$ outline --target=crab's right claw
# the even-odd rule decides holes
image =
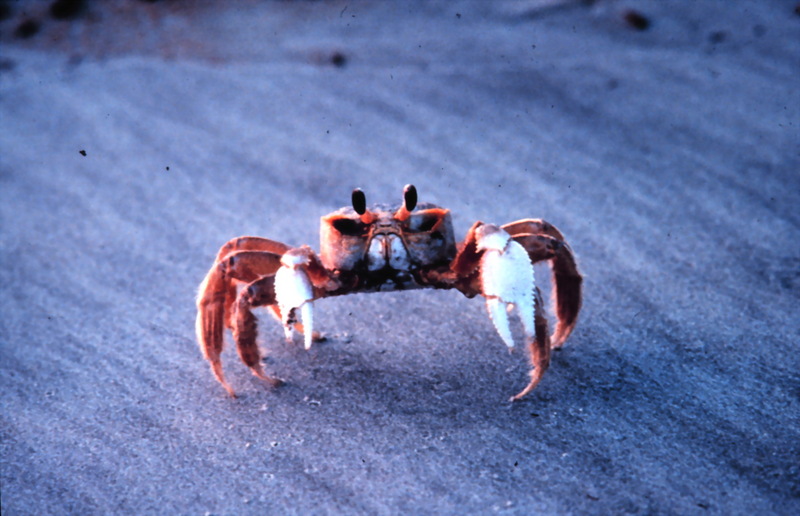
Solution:
[[[281,258],[281,268],[275,273],[275,288],[276,300],[278,305],[287,339],[291,338],[293,322],[299,307],[304,331],[304,344],[306,349],[310,349],[313,339],[313,287],[305,268],[309,263],[311,250],[305,246],[287,251]]]
[[[498,333],[509,348],[514,348],[514,343],[509,324],[508,311],[511,307],[515,307],[522,322],[533,368],[530,373],[531,378],[529,384],[520,392],[511,398],[511,401],[519,400],[536,387],[549,365],[550,355],[550,343],[546,319],[543,312],[541,299],[535,286],[533,267],[526,250],[501,228],[487,224],[476,228],[476,245],[478,250],[483,252],[480,263],[481,290],[486,300],[488,312]]]
[[[480,264],[481,292],[486,299],[487,308],[498,333],[509,348],[513,348],[514,344],[509,325],[507,311],[511,306],[516,307],[528,338],[534,334],[534,293],[535,287],[533,267],[525,249],[515,241],[502,229],[495,225],[485,224],[476,229],[476,241],[478,250],[483,252]]]

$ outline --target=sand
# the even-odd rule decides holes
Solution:
[[[53,19],[47,2],[12,3],[0,27],[0,468],[3,514],[383,514],[546,513],[797,514],[800,510],[800,362],[797,308],[800,283],[800,20],[793,2],[654,1],[264,2],[121,2],[89,3],[70,20]],[[415,183],[421,200],[450,208],[459,239],[476,219],[499,224],[527,217],[544,217],[566,234],[585,276],[585,305],[575,332],[534,392],[521,403],[506,402],[528,380],[525,351],[507,352],[480,303],[450,290],[351,295],[317,302],[317,325],[329,338],[307,352],[299,339],[287,345],[277,322],[260,312],[260,343],[267,371],[288,381],[275,390],[251,376],[230,345],[223,355],[226,375],[241,397],[232,401],[214,379],[194,340],[195,292],[221,244],[231,237],[251,234],[318,248],[318,217],[349,203],[350,190],[361,186],[370,202],[399,202],[404,184]],[[26,19],[39,23],[36,33],[20,38]],[[547,266],[539,266],[536,280],[547,287]]]

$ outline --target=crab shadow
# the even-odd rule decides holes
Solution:
[[[311,403],[320,411],[340,415],[352,413],[386,416],[441,418],[449,422],[454,418],[484,418],[546,407],[561,403],[580,404],[590,395],[588,390],[576,388],[596,380],[578,372],[584,367],[591,367],[591,359],[577,357],[571,349],[554,351],[550,367],[541,384],[521,401],[511,402],[510,397],[526,385],[530,368],[527,351],[521,347],[509,353],[495,335],[486,331],[455,345],[426,346],[392,343],[386,340],[369,336],[329,335],[307,352],[299,342],[287,343],[283,341],[267,343],[268,352],[264,362],[267,370],[285,380],[286,384],[271,390],[254,377],[242,394],[244,398],[252,397],[254,403],[278,399],[290,403]]]

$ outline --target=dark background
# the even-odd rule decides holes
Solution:
[[[126,513],[554,513],[797,514],[800,510],[800,387],[797,308],[800,289],[800,17],[794,1],[606,1],[308,2],[304,1],[116,2],[3,2],[0,36],[0,469],[3,514]],[[228,400],[201,357],[194,338],[195,292],[219,246],[232,236],[258,234],[288,243],[318,245],[318,217],[348,203],[350,189],[361,186],[370,201],[398,202],[404,183],[415,183],[421,199],[451,208],[459,239],[474,220],[502,223],[525,217],[544,217],[566,233],[585,275],[585,305],[577,329],[536,390],[520,404],[505,401],[527,383],[527,356],[506,351],[480,302],[439,290],[350,296],[317,302],[317,324],[330,338],[310,351],[284,343],[279,325],[262,313],[260,339],[268,371],[290,382],[276,391],[255,380],[229,347],[224,356],[227,376],[241,398]],[[547,283],[547,267],[537,269],[539,283]]]

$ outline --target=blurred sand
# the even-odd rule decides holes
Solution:
[[[92,2],[72,20],[53,20],[47,2],[14,3],[0,26],[0,469],[3,514],[538,513],[798,514],[800,508],[800,362],[797,308],[800,289],[800,19],[790,1],[714,1],[472,2],[198,2]],[[450,207],[460,237],[474,220],[502,223],[525,217],[544,217],[567,234],[586,277],[585,307],[576,331],[535,392],[518,405],[504,401],[527,382],[525,353],[508,354],[479,301],[436,290],[352,296],[317,302],[318,325],[330,338],[309,352],[283,342],[280,327],[263,314],[260,337],[267,370],[290,381],[272,392],[251,376],[231,348],[224,355],[226,374],[242,397],[228,400],[200,355],[193,335],[195,291],[220,245],[233,236],[251,234],[317,247],[319,217],[349,202],[349,191],[359,185],[371,202],[398,201],[404,184],[415,183],[422,201]],[[36,33],[21,39],[20,23],[36,21]]]

